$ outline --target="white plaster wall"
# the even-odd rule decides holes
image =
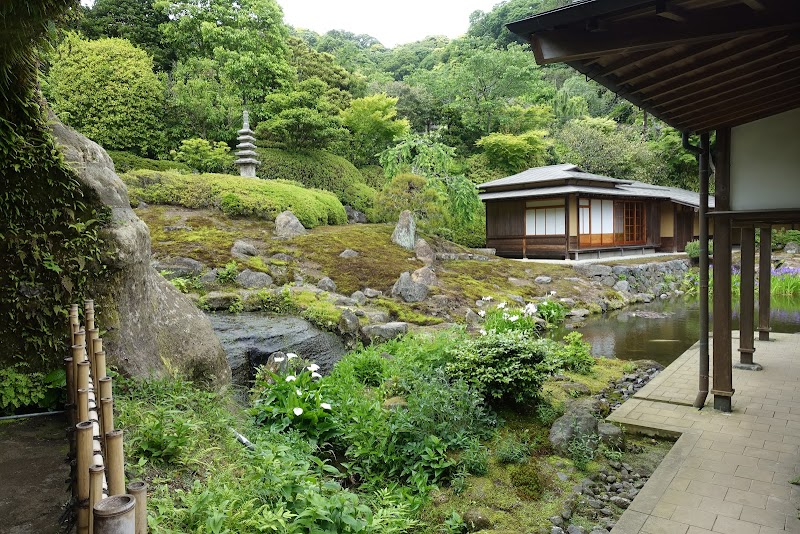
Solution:
[[[731,210],[800,209],[800,108],[736,127],[731,130]]]

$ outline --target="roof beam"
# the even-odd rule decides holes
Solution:
[[[608,32],[590,32],[572,29],[542,31],[531,35],[531,45],[537,62],[541,64],[589,59],[608,54],[634,52],[666,48],[683,44],[693,44],[732,38],[757,33],[792,30],[800,27],[800,12],[795,6],[755,13],[745,6],[734,5],[693,16],[691,20],[677,27],[669,21],[658,20],[635,22],[611,27]]]
[[[700,122],[709,122],[722,119],[733,114],[740,114],[754,112],[765,107],[770,107],[778,102],[793,98],[800,88],[800,74],[785,83],[776,86],[772,86],[769,91],[764,91],[762,87],[745,94],[737,95],[722,101],[716,101],[713,105],[691,110],[680,115],[673,116],[675,121],[680,123],[685,122],[693,123]]]
[[[734,114],[724,119],[715,119],[683,125],[681,127],[695,131],[705,131],[722,127],[733,127],[751,122],[800,107],[800,96],[790,99],[784,99],[770,107],[758,110]]]
[[[742,3],[746,5],[752,9],[756,11],[764,11],[765,7],[763,3],[759,0],[741,0]]]
[[[674,5],[669,5],[667,0],[656,0],[656,14],[663,18],[677,22],[686,22],[689,18],[689,14],[684,10]]]

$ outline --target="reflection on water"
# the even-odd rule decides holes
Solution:
[[[699,306],[696,300],[674,299],[633,306],[616,312],[587,318],[586,325],[579,330],[587,341],[591,343],[593,355],[600,357],[616,357],[622,359],[653,359],[666,366],[697,342],[699,335]],[[776,298],[772,300],[771,321],[772,332],[800,333],[800,299]],[[738,329],[738,309],[734,308],[734,329]],[[567,332],[563,330],[554,334],[560,338]]]

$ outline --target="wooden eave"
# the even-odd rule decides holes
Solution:
[[[800,3],[795,0],[589,0],[509,24],[508,29],[529,41],[538,64],[564,62],[624,98],[681,131],[703,131],[742,124],[800,107]]]

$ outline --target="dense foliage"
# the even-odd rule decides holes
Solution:
[[[343,206],[333,194],[321,190],[305,188],[298,183],[285,180],[257,180],[236,176],[216,174],[188,174],[140,170],[121,175],[128,188],[132,202],[142,201],[154,204],[176,205],[191,208],[215,208],[232,217],[244,216],[272,220],[281,212],[290,209],[306,228],[329,224],[344,224],[347,219]]]
[[[0,178],[4,186],[0,199],[0,343],[3,347],[0,362],[3,366],[15,364],[14,372],[25,374],[40,370],[46,375],[30,375],[27,379],[40,383],[50,370],[61,367],[67,349],[67,311],[69,304],[81,300],[91,282],[103,273],[101,262],[104,251],[100,233],[106,214],[96,209],[96,200],[65,165],[56,149],[46,121],[45,111],[37,86],[36,68],[39,56],[35,47],[43,42],[54,21],[60,21],[73,3],[63,0],[33,2],[7,1],[0,6],[0,15],[6,23],[3,45],[0,49]],[[10,398],[20,399],[20,380],[7,374],[2,377],[3,386],[14,390]]]

